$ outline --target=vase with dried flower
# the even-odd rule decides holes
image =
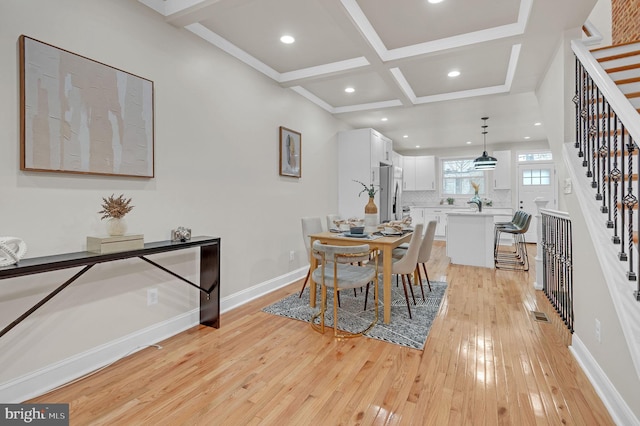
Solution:
[[[101,220],[107,219],[107,233],[111,236],[121,236],[125,234],[127,229],[127,225],[123,217],[132,210],[134,206],[130,205],[131,201],[131,198],[125,198],[123,194],[116,198],[113,193],[109,198],[103,198],[102,210],[97,213],[102,214]]]
[[[362,182],[357,180],[353,181],[362,185],[363,189],[360,191],[359,196],[366,192],[369,197],[369,201],[365,206],[365,232],[375,232],[377,228],[378,222],[378,209],[375,203],[375,194],[379,191],[380,187],[379,185],[374,185],[373,183],[368,186]]]

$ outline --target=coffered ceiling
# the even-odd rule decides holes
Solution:
[[[422,149],[466,146],[468,141],[481,147],[481,117],[489,116],[487,144],[546,139],[544,125],[533,125],[542,121],[534,91],[540,82],[564,31],[582,27],[596,0],[444,0],[436,4],[423,0],[138,0],[163,15],[169,24],[186,29],[266,75],[282,86],[293,90],[354,127],[373,127],[392,139],[397,152],[409,153],[419,145]],[[282,35],[292,35],[296,41],[290,45],[279,42]],[[447,77],[452,70],[461,72],[457,77]],[[347,87],[355,89],[351,94],[344,91]]]

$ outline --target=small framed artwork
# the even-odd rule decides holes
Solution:
[[[279,147],[279,174],[282,176],[287,176],[301,178],[301,133],[295,131],[281,126],[280,128]]]
[[[19,39],[20,67],[20,114],[21,122],[20,169],[24,171],[53,172],[149,178],[154,178],[154,127],[153,82],[149,80],[91,59],[22,35]]]

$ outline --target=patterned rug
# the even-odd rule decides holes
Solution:
[[[390,324],[383,324],[383,291],[380,283],[379,298],[380,298],[378,323],[364,336],[412,348],[422,350],[433,321],[439,310],[442,300],[447,288],[447,282],[431,281],[432,292],[424,281],[424,286],[426,301],[422,301],[422,296],[418,287],[413,287],[416,298],[415,306],[409,292],[410,305],[413,318],[409,319],[402,283],[397,287],[394,279],[392,287],[391,320]],[[341,291],[341,306],[338,312],[339,328],[346,331],[355,332],[365,329],[373,320],[375,313],[373,302],[373,289],[370,288],[366,312],[364,308],[364,293],[358,289],[355,297],[352,291]],[[293,294],[263,309],[263,311],[272,314],[308,322],[314,313],[319,312],[320,293],[318,285],[317,307],[312,309],[309,305],[309,287],[308,285],[300,298],[298,293]],[[325,333],[332,333],[333,321],[333,296],[329,289],[327,299],[327,310],[325,314],[325,323],[330,329]]]

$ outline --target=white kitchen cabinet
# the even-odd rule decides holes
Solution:
[[[403,156],[394,151],[392,151],[392,160],[393,166],[397,167],[404,168],[403,163]]]
[[[408,191],[409,190],[415,190],[415,157],[407,156],[403,156],[403,189]]]
[[[419,207],[410,207],[410,216],[412,220],[411,225],[414,226],[417,224],[424,224],[425,222],[425,208]]]
[[[435,237],[446,237],[447,212],[453,209],[437,208],[425,208],[424,217],[424,221],[425,225],[429,222],[433,220],[437,222],[435,233]]]
[[[435,156],[403,156],[403,180],[404,190],[418,190],[422,191],[427,190],[436,190],[436,181],[435,160]]]
[[[342,218],[364,217],[364,207],[368,201],[367,193],[357,196],[365,188],[354,180],[362,182],[368,186],[372,183],[376,186],[380,184],[379,168],[381,164],[391,164],[391,160],[386,160],[386,146],[391,144],[391,140],[373,129],[365,128],[338,133],[338,212]],[[379,191],[374,198],[375,203],[380,209]]]
[[[493,172],[493,189],[511,189],[511,182],[512,178],[511,173],[511,150],[506,150],[504,151],[494,151],[493,155],[497,160],[496,167]]]

